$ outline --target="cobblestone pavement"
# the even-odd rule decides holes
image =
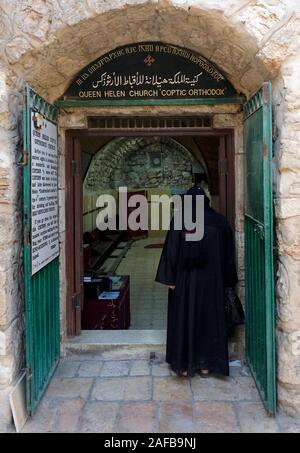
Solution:
[[[82,354],[65,358],[61,361],[36,414],[26,424],[22,432],[63,432],[136,433],[140,432],[155,433],[251,433],[259,432],[268,433],[286,432],[300,433],[300,422],[280,414],[274,419],[267,416],[261,404],[254,384],[246,367],[236,366],[231,368],[231,378],[220,378],[212,377],[204,379],[199,376],[190,379],[173,375],[163,360],[163,356],[157,356],[153,361],[142,358],[103,359],[101,355],[94,354]]]

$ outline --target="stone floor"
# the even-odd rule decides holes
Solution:
[[[247,368],[239,362],[231,362],[231,378],[177,378],[164,362],[164,350],[167,306],[167,288],[154,282],[154,276],[162,249],[143,249],[146,244],[162,242],[162,238],[148,239],[135,242],[118,269],[118,274],[129,274],[131,278],[131,298],[132,330],[115,332],[109,331],[103,332],[87,331],[64,348],[70,355],[62,359],[36,414],[25,425],[23,432],[52,432],[147,433],[211,433],[300,432],[300,422],[281,415],[274,419],[268,417],[261,403],[255,386]],[[155,350],[155,356],[149,353]]]
[[[247,369],[239,363],[232,364],[230,378],[179,378],[173,375],[163,360],[163,354],[156,354],[155,359],[139,356],[133,359],[131,354],[125,358],[112,360],[100,354],[82,354],[68,357],[62,360],[36,414],[25,424],[24,433],[34,432],[51,433],[63,432],[136,433],[140,432],[153,433],[252,433],[261,432],[266,433],[289,432],[300,433],[300,422],[279,414],[276,419],[268,418],[259,399],[256,389]]]
[[[167,319],[167,293],[168,289],[163,285],[159,284],[154,281],[162,249],[145,249],[145,246],[151,244],[164,243],[164,237],[152,237],[135,241],[125,257],[119,266],[116,273],[119,275],[130,275],[131,323],[131,329],[152,329],[156,330],[166,329]]]

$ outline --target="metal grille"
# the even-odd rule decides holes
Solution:
[[[246,158],[246,183],[247,191],[245,213],[245,266],[246,312],[247,318],[246,327],[247,359],[261,396],[267,410],[274,415],[276,411],[276,371],[275,348],[275,316],[274,293],[273,250],[272,174],[271,167],[272,161],[271,84],[265,83],[262,89],[245,105],[245,119],[244,138]]]
[[[23,198],[24,226],[24,275],[25,297],[26,345],[27,390],[26,395],[28,412],[34,413],[59,360],[60,352],[59,295],[59,258],[55,259],[34,275],[31,275],[31,256],[32,252],[29,238],[31,226],[31,176],[30,165],[25,165],[23,175],[23,188],[24,194]],[[46,119],[56,122],[58,117],[58,109],[49,104],[34,92],[30,87],[26,84],[25,95],[24,122],[24,148],[30,155],[31,145],[31,111],[40,112]]]
[[[159,131],[173,129],[184,129],[188,130],[201,129],[208,129],[212,128],[212,116],[203,116],[187,117],[183,116],[179,117],[129,117],[88,117],[88,128],[100,130],[132,130],[136,131],[140,130],[155,131]]]
[[[265,280],[266,276],[265,269],[265,255],[264,248],[265,242],[263,225],[247,215],[245,217],[245,242],[248,245],[245,250],[245,266],[247,270],[246,281],[247,319],[247,355],[251,369],[253,373],[263,401],[268,401],[268,387],[267,374],[268,364],[267,341],[265,328],[266,324],[265,287]]]
[[[263,103],[263,95],[262,91],[260,91],[256,93],[256,95],[251,98],[244,106],[244,120],[245,120],[250,117],[250,116],[256,112],[262,107]]]

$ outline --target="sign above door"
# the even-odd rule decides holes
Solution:
[[[202,56],[191,50],[174,45],[157,42],[144,42],[120,47],[103,55],[88,65],[78,73],[63,96],[57,103],[65,106],[80,105],[122,104],[194,103],[212,104],[217,103],[241,103],[245,99],[235,89],[218,68]]]

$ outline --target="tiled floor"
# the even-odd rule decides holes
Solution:
[[[145,356],[134,359],[132,353],[120,359],[105,358],[99,354],[80,354],[62,360],[35,416],[28,421],[22,432],[70,432],[133,433],[141,432],[152,433],[268,433],[287,432],[300,433],[300,421],[281,415],[274,419],[267,416],[260,401],[252,379],[249,375],[247,368],[240,366],[232,367],[232,377],[224,379],[213,377],[205,379],[198,376],[190,379],[173,376],[160,353],[153,361]]]
[[[155,329],[159,330],[166,329],[167,319],[167,295],[168,289],[163,285],[159,284],[154,281],[158,264],[162,249],[145,249],[145,245],[163,243],[165,239],[159,236],[135,241],[131,249],[130,249],[118,268],[116,274],[130,275],[131,303],[131,329]]]

